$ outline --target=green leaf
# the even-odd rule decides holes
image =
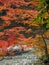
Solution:
[[[43,3],[45,3],[45,0],[41,0],[39,3],[38,8],[39,11],[43,6]]]
[[[47,23],[46,28],[49,28],[49,23]]]

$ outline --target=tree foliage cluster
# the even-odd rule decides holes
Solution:
[[[46,32],[48,28],[49,30],[49,0],[40,0],[40,2],[38,8],[37,8],[39,12],[39,14],[34,20],[35,23],[39,25],[40,29],[40,32],[45,29],[46,29]],[[43,36],[44,35],[44,31],[41,35],[45,45],[45,52],[44,59],[42,56],[42,60],[44,64],[45,65],[49,65],[49,55],[47,47],[47,44]]]
[[[41,0],[39,4],[37,9],[39,10],[39,14],[34,20],[37,24],[42,25],[46,28],[49,28],[49,0]]]

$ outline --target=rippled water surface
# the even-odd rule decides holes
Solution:
[[[34,65],[34,64],[38,59],[37,60],[37,55],[35,55],[31,53],[24,53],[21,55],[13,56],[12,59],[7,59],[9,60],[5,59],[1,61],[0,60],[0,65]]]

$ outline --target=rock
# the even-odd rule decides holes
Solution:
[[[22,47],[19,45],[15,45],[13,48],[13,52],[14,52],[18,53],[22,51]]]
[[[10,55],[14,53],[14,56],[16,54],[20,54],[24,52],[26,52],[32,50],[32,48],[27,46],[28,45],[17,45],[16,43],[16,45],[12,47],[13,46],[9,46],[7,49],[7,51],[8,51]]]
[[[27,46],[28,45],[22,45],[23,51],[26,52],[32,50],[32,48]]]
[[[9,46],[7,49],[7,53],[10,55],[21,54],[22,50],[20,45],[16,45],[12,46]]]
[[[11,51],[13,47],[14,46],[9,46],[8,48],[7,46],[7,51]]]

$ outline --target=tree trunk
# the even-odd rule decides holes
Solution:
[[[48,54],[47,45],[45,40],[42,34],[42,38],[45,46],[45,54]]]
[[[41,35],[45,46],[45,54],[48,54],[47,45],[46,41],[43,35],[44,33],[44,28],[43,27],[39,27],[42,29],[39,30],[43,32],[42,33]]]

